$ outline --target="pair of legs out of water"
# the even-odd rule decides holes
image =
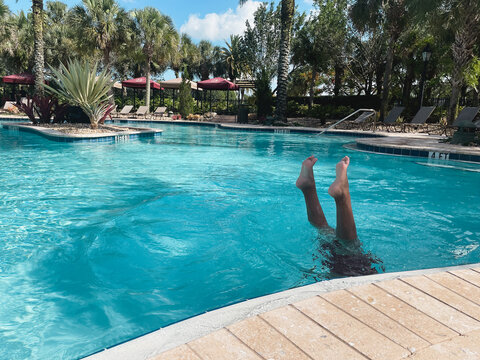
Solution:
[[[349,157],[345,156],[336,166],[336,178],[329,188],[328,193],[334,198],[336,205],[336,213],[337,223],[336,234],[337,238],[346,241],[353,241],[357,240],[357,233],[352,208],[347,175],[347,171],[350,161]],[[307,210],[308,219],[312,225],[321,230],[328,231],[333,230],[328,224],[318,198],[313,171],[313,167],[318,159],[312,156],[303,161],[300,174],[296,182],[296,186],[302,191],[304,196]]]

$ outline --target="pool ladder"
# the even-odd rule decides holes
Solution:
[[[358,113],[364,113],[362,112],[371,113],[365,119],[371,116],[376,114],[376,111],[372,109],[359,109],[357,110],[345,117],[331,125],[318,134],[318,135],[322,135],[323,134],[329,130],[333,128],[337,125],[347,120]],[[375,127],[374,125],[374,130],[372,131],[375,131]]]

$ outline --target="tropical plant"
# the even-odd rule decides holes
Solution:
[[[173,61],[178,45],[178,34],[175,29],[171,18],[162,14],[155,8],[146,7],[144,9],[132,11],[132,16],[136,25],[139,45],[142,49],[146,78],[146,90],[145,101],[146,105],[150,106],[150,90],[151,64],[164,71],[168,65]]]
[[[105,69],[97,74],[97,63],[92,66],[86,61],[73,60],[68,62],[67,67],[62,63],[59,69],[50,68],[55,77],[54,80],[57,85],[55,88],[45,84],[44,86],[48,93],[56,96],[72,105],[80,107],[89,118],[92,129],[97,128],[99,122],[107,111],[113,106],[109,104],[110,97],[109,92],[111,88],[111,74]]]

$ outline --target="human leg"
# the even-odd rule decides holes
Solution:
[[[301,190],[304,195],[308,218],[311,224],[320,229],[325,229],[330,228],[328,224],[318,199],[313,172],[313,167],[317,160],[314,156],[311,156],[303,161],[300,174],[296,182],[296,186]]]
[[[346,155],[336,166],[336,179],[329,188],[328,192],[334,199],[336,203],[337,225],[336,231],[337,237],[343,240],[352,241],[357,240],[357,233],[352,208],[347,175],[347,170],[350,160]]]

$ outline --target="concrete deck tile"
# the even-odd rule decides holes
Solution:
[[[423,276],[419,276],[417,277],[412,277],[401,279],[405,282],[456,309],[470,316],[475,319],[480,319],[480,306],[450,290]]]
[[[287,306],[259,315],[311,357],[313,360],[336,360],[340,359],[357,360],[366,360],[366,358],[349,346],[337,338],[313,321],[292,306]]]
[[[150,360],[202,360],[186,345],[182,345],[178,347],[168,351]]]
[[[467,269],[463,270],[459,270],[451,271],[449,272],[473,284],[478,287],[480,287],[480,273],[477,272],[472,270]]]
[[[371,284],[348,289],[349,291],[389,317],[396,321],[432,344],[444,341],[459,334],[444,325],[428,316],[418,310],[381,289]]]
[[[439,301],[433,297],[426,294],[399,280],[389,280],[391,281],[380,282],[375,285],[378,286],[393,295],[408,303],[414,307],[456,331],[462,334],[475,330],[480,329],[480,322]]]
[[[424,348],[430,345],[429,343],[398,323],[350,293],[344,290],[340,290],[322,295],[323,298],[369,326],[378,332],[382,334],[396,343],[413,352],[419,349]]]
[[[246,319],[242,321],[227,327],[233,334],[249,347],[266,359],[285,360],[293,359],[304,360],[311,359],[309,357],[269,324],[257,316]]]
[[[193,350],[204,360],[261,360],[263,359],[224,328],[213,333],[193,341],[188,344],[192,350]]]
[[[409,355],[409,351],[398,345],[346,313],[340,310],[323,299],[317,296],[294,304],[295,307],[315,321],[371,359],[374,360],[382,360],[387,359],[391,360],[403,358]]]
[[[442,343],[436,344],[426,349],[421,350],[410,358],[412,360],[476,360],[480,359],[480,332],[474,330],[474,332],[466,334],[466,336],[459,336]]]
[[[427,275],[426,276],[436,282],[448,288],[471,301],[476,303],[480,306],[480,288],[458,277],[446,272],[441,272],[443,273],[438,273]]]

